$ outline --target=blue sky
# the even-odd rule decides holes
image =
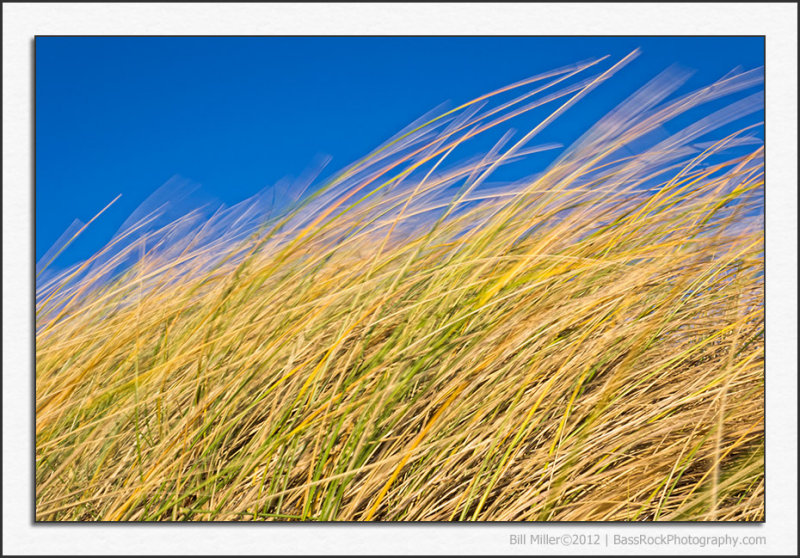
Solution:
[[[106,243],[132,211],[172,176],[179,175],[202,185],[203,194],[231,205],[286,177],[296,177],[311,168],[317,155],[332,155],[323,177],[362,156],[421,115],[447,101],[453,105],[543,71],[606,54],[617,60],[639,46],[642,55],[565,114],[544,140],[569,142],[595,119],[673,63],[696,72],[683,89],[704,85],[735,68],[752,69],[765,63],[762,38],[620,37],[529,37],[216,37],[212,38],[38,37],[36,41],[36,260],[41,257],[76,218],[87,221],[119,194],[123,196],[57,259],[58,268],[87,257]]]

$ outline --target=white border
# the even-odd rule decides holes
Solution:
[[[156,4],[4,4],[3,11],[3,554],[94,554],[131,553],[196,554],[361,554],[369,553],[526,554],[535,553],[686,554],[795,554],[797,550],[797,53],[796,4]],[[32,525],[31,413],[33,360],[31,351],[32,251],[31,179],[32,37],[38,34],[439,34],[606,35],[745,34],[766,35],[767,131],[767,522],[759,525],[489,525],[269,525],[135,525]],[[511,533],[578,533],[619,534],[766,535],[765,546],[716,549],[691,546],[621,547],[510,546]]]

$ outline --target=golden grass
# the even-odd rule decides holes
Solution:
[[[188,217],[153,235],[141,224],[87,263],[38,287],[36,353],[36,516],[37,520],[762,520],[764,515],[763,151],[759,145],[747,152],[747,129],[721,136],[698,150],[697,139],[758,106],[750,96],[641,149],[631,147],[679,114],[759,84],[758,72],[734,74],[683,97],[666,98],[678,84],[673,73],[657,78],[564,151],[538,175],[503,188],[488,188],[487,179],[500,167],[540,149],[525,146],[538,132],[620,68],[626,59],[582,81],[572,82],[603,60],[562,69],[498,90],[421,124],[335,176],[312,196],[243,237],[202,222],[191,228]],[[502,141],[478,159],[449,164],[468,139],[540,106],[549,111],[515,143]],[[491,101],[521,90],[517,97],[492,107]],[[127,256],[136,263],[111,273]]]

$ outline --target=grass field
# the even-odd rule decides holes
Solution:
[[[535,174],[498,187],[493,175],[553,146],[534,144],[538,134],[603,82],[611,85],[623,61],[592,61],[525,80],[418,123],[268,219],[235,218],[187,216],[153,231],[146,216],[91,259],[36,285],[36,519],[41,520],[378,520],[389,521],[764,520],[764,446],[763,149],[753,126],[716,132],[761,109],[760,83],[761,71],[733,73],[717,82],[678,96],[675,74],[658,76],[603,119],[585,124],[586,133]],[[539,110],[537,125],[500,141],[474,158],[458,157],[470,140]],[[665,124],[732,95],[737,99],[664,135]]]

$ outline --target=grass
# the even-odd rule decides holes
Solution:
[[[764,448],[763,149],[748,127],[698,143],[759,105],[749,96],[656,141],[646,141],[674,118],[758,85],[760,72],[738,73],[679,97],[674,73],[659,76],[598,122],[536,175],[494,188],[489,178],[547,147],[529,145],[539,132],[623,66],[628,58],[611,65],[600,59],[519,82],[411,127],[287,209],[266,219],[188,216],[154,231],[142,220],[91,259],[36,285],[36,520],[308,520],[458,521],[563,520],[764,520]],[[468,140],[539,109],[538,124],[512,143],[509,135],[477,157],[454,162]]]

